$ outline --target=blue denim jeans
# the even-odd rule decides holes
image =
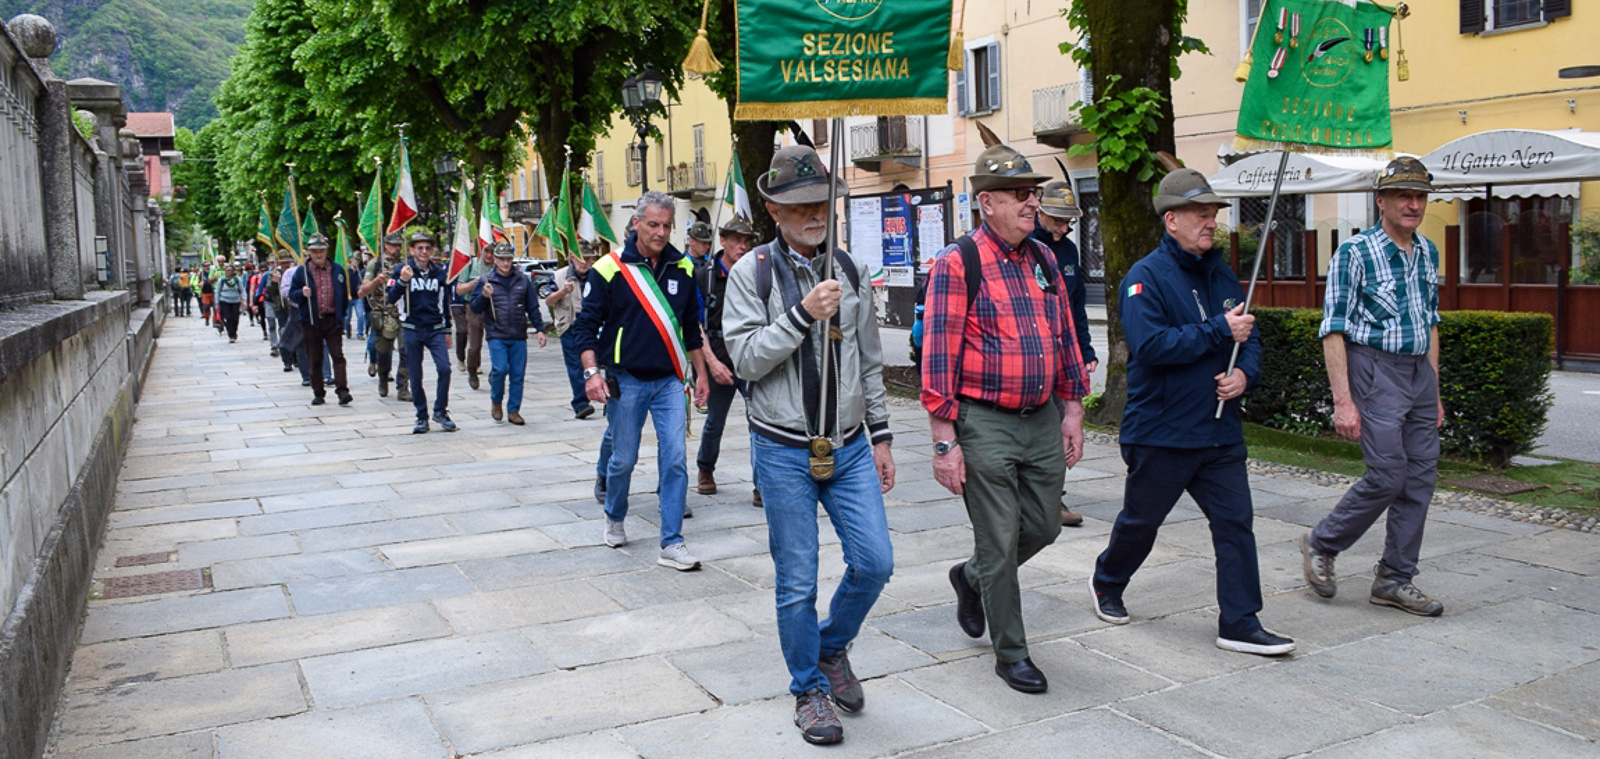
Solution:
[[[581,354],[576,341],[577,334],[569,329],[560,339],[566,372],[573,394],[571,405],[575,412],[590,403],[586,396],[582,373]]]
[[[514,413],[519,412],[522,399],[525,371],[527,360],[527,340],[488,339],[491,368],[489,378],[491,402],[498,405],[506,395],[506,384],[509,379],[509,397],[506,401],[506,411]]]
[[[683,383],[672,375],[656,380],[641,380],[622,370],[612,369],[609,375],[618,378],[620,397],[608,402],[609,431],[612,444],[606,469],[607,483],[605,512],[608,519],[619,522],[627,516],[627,501],[633,470],[638,460],[641,434],[647,412],[652,418],[658,442],[658,493],[660,508],[660,547],[683,542],[681,530],[688,485],[686,459],[687,410]]]
[[[817,482],[809,474],[809,450],[783,446],[752,433],[752,465],[761,488],[769,531],[769,548],[775,564],[775,597],[780,646],[793,680],[789,689],[795,696],[817,687],[826,690],[829,684],[817,666],[820,655],[836,655],[852,642],[893,571],[893,557],[884,504],[870,446],[865,434],[835,451],[835,476],[831,481]],[[846,571],[830,603],[828,619],[819,625],[816,606],[819,540],[816,505],[820,501],[841,541]]]
[[[348,331],[349,326],[348,321],[348,314],[354,314],[356,326],[355,333],[356,337],[364,337],[368,330],[369,321],[366,301],[362,299],[353,299],[348,310],[346,327]]]

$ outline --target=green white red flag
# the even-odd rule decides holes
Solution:
[[[392,198],[394,204],[387,232],[398,232],[417,215],[417,206],[409,162],[409,157],[405,139],[402,137],[400,149],[400,167],[399,176]]]

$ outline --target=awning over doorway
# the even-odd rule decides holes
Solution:
[[[1568,195],[1576,193],[1569,183],[1586,180],[1600,180],[1600,133],[1575,130],[1543,131],[1539,130],[1500,129],[1487,131],[1453,140],[1420,158],[1434,176],[1434,185],[1441,188],[1494,185],[1497,196],[1501,185],[1519,185],[1547,183],[1555,187],[1536,192],[1530,191],[1526,195]]]
[[[1370,158],[1315,154],[1291,153],[1285,173],[1282,191],[1287,194],[1303,194],[1357,192],[1370,192],[1386,162]],[[1270,195],[1281,159],[1280,152],[1270,151],[1249,155],[1224,167],[1208,179],[1214,191],[1222,197],[1265,197]]]

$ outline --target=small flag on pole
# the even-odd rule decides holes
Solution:
[[[357,233],[366,247],[373,251],[378,251],[384,233],[382,212],[381,163],[374,178],[373,184],[357,224]]]
[[[418,214],[406,141],[402,133],[399,176],[392,199],[394,206],[387,231],[392,232],[399,231]]]
[[[308,195],[308,202],[303,227],[302,225],[301,236],[302,244],[313,235],[323,233],[317,220],[314,213],[314,197]]]
[[[736,150],[730,159],[728,176],[723,201],[722,215],[729,218],[738,217],[749,223],[753,218],[748,191],[744,183],[742,168]]]
[[[591,185],[584,180],[580,216],[577,229],[577,235],[580,239],[593,243],[601,239],[605,240],[613,247],[618,247],[619,243],[606,215]]]
[[[458,194],[456,223],[446,281],[454,283],[464,269],[471,261],[474,256],[472,226],[471,222],[472,208],[470,197],[463,182]]]
[[[486,249],[493,242],[507,239],[500,211],[500,194],[496,191],[493,178],[485,178],[482,190],[478,229],[478,244]]]
[[[274,244],[274,231],[271,219],[271,213],[265,197],[265,193],[261,192],[261,207],[258,219],[258,228],[256,234],[256,239],[266,246],[270,255]]]
[[[276,230],[276,239],[281,247],[289,250],[297,264],[303,261],[304,255],[301,236],[301,230],[294,185],[293,175],[291,170]]]

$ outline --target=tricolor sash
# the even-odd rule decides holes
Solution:
[[[634,294],[638,302],[644,306],[651,320],[669,351],[678,379],[686,382],[688,362],[678,319],[655,279],[642,264],[625,264],[614,250],[611,254],[622,277]]]

